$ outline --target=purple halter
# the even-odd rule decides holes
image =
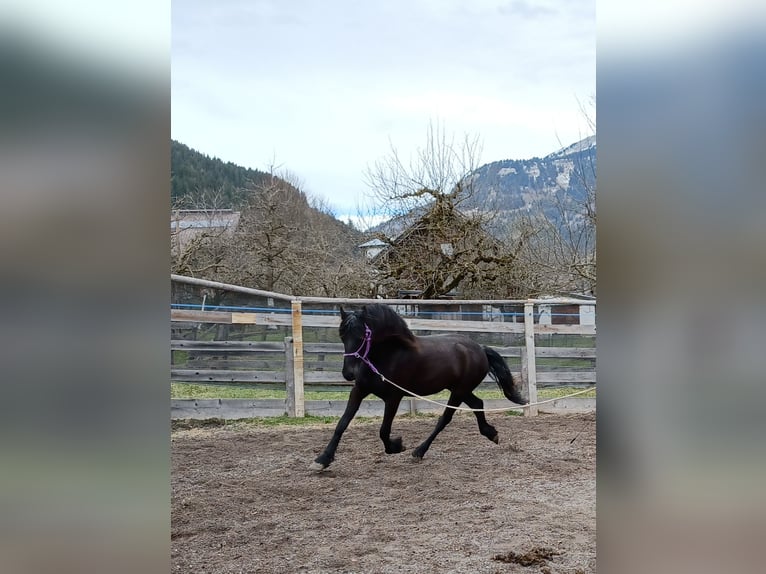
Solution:
[[[344,357],[351,356],[359,359],[365,363],[373,372],[382,377],[382,375],[368,358],[371,345],[372,331],[365,323],[365,333],[364,338],[359,348],[355,352],[342,354]]]

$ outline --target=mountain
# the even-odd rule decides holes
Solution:
[[[491,211],[495,213],[495,224],[499,230],[513,218],[516,213],[541,208],[552,221],[560,221],[561,213],[556,204],[581,204],[588,199],[589,190],[595,190],[596,170],[596,136],[590,136],[543,157],[520,160],[507,159],[484,164],[468,176],[472,193],[461,204],[461,209]],[[245,205],[254,187],[265,183],[271,176],[264,172],[246,168],[202,154],[175,140],[171,140],[171,196],[174,202],[183,200],[190,207],[204,203],[206,194],[217,191],[219,203],[215,207],[239,209]],[[403,218],[388,221],[368,230],[367,236],[379,232],[392,237],[398,235],[418,213],[413,213]],[[296,193],[303,195],[297,188]]]
[[[589,191],[595,189],[596,173],[596,136],[591,136],[543,157],[524,160],[504,160],[485,164],[473,172],[468,178],[471,184],[472,194],[463,204],[464,209],[489,209],[499,212],[502,219],[507,219],[515,212],[526,210],[535,205],[546,205],[546,213],[551,207],[552,199],[558,195],[560,201],[581,203],[587,200]],[[548,216],[557,216],[551,211]]]
[[[561,223],[562,212],[560,208],[585,203],[596,186],[596,136],[590,136],[541,158],[536,157],[524,160],[501,160],[482,165],[466,177],[466,188],[471,190],[469,195],[459,204],[462,211],[490,211],[494,213],[493,227],[498,234],[502,235],[506,226],[517,213],[542,210],[551,221]],[[407,214],[382,223],[370,229],[368,233],[380,233],[392,238],[397,236],[413,221],[422,215],[427,209],[423,206]],[[580,209],[571,209],[570,213],[583,211]]]

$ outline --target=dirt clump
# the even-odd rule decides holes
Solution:
[[[518,564],[523,566],[542,565],[547,565],[548,561],[554,556],[560,555],[562,553],[550,548],[536,547],[526,552],[521,554],[511,551],[504,554],[496,554],[492,559],[501,562]]]

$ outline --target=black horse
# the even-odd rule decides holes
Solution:
[[[341,437],[356,413],[363,399],[373,393],[385,402],[384,417],[379,433],[387,453],[401,453],[404,449],[401,437],[390,438],[392,422],[404,393],[388,380],[418,395],[430,395],[446,389],[451,391],[447,404],[452,408],[464,403],[473,409],[483,409],[483,401],[472,392],[490,371],[508,399],[517,404],[526,404],[515,385],[507,364],[497,352],[464,336],[454,335],[415,336],[402,318],[386,305],[376,304],[363,307],[361,311],[347,313],[341,307],[341,321],[339,334],[345,348],[342,374],[346,380],[355,381],[345,410],[328,445],[311,466],[316,470],[324,469],[332,462]],[[413,451],[413,458],[422,459],[434,439],[452,419],[455,409],[447,407],[440,417],[434,430],[428,438]],[[498,444],[498,432],[487,421],[483,412],[477,410],[475,414],[481,434]]]

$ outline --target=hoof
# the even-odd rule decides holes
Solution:
[[[496,444],[499,444],[499,435],[497,434],[490,438],[490,440]]]
[[[324,470],[324,469],[328,467],[318,462],[313,462],[310,466],[309,468],[311,471],[320,472]]]
[[[403,445],[401,436],[394,439],[391,439],[389,448],[386,451],[387,454],[397,454],[405,451],[406,447]]]

